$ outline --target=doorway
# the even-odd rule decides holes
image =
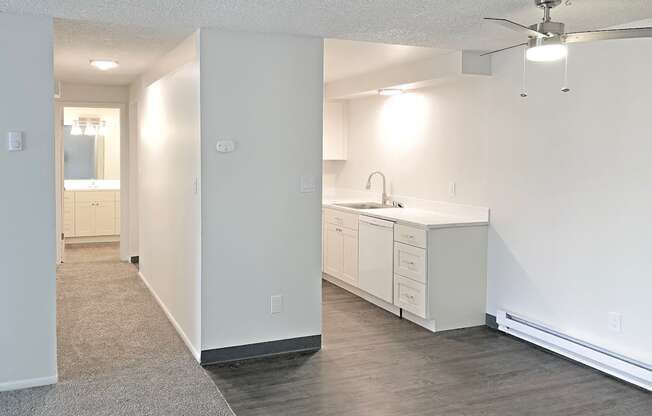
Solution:
[[[57,205],[57,229],[59,238],[57,246],[58,264],[74,259],[76,253],[81,253],[102,256],[113,256],[120,260],[122,198],[121,197],[121,145],[124,129],[124,109],[119,105],[104,105],[73,103],[57,103],[57,120],[55,132],[56,149]]]

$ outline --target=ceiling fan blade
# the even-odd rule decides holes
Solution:
[[[504,27],[524,34],[531,37],[548,37],[548,35],[531,29],[530,28],[515,22],[506,19],[496,18],[485,18],[483,19],[500,25]]]
[[[641,28],[630,28],[622,29],[602,30],[572,33],[568,33],[562,36],[562,40],[566,43],[575,43],[595,41],[617,39],[639,38],[652,37],[652,27],[643,27]]]
[[[523,43],[515,45],[500,49],[484,53],[480,54],[480,56],[484,56],[493,54],[507,50],[515,48],[522,46],[524,46],[528,44],[526,41],[525,43]]]

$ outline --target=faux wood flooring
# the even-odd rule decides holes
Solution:
[[[407,321],[398,318],[324,281],[323,292],[323,349],[318,353],[282,357],[208,367],[208,372],[238,416],[292,416],[296,415],[323,416],[338,415],[363,416],[463,415],[467,416],[552,415],[567,416],[648,416],[652,415],[652,394],[618,381],[586,367],[578,365],[501,333],[482,327],[433,334]]]

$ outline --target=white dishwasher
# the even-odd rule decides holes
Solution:
[[[393,230],[394,222],[361,215],[359,219],[359,266],[358,287],[362,290],[389,303],[393,303],[393,247],[394,243]]]

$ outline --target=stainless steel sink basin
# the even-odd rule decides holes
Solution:
[[[379,203],[373,202],[361,202],[359,203],[342,203],[334,204],[334,205],[342,207],[350,208],[355,209],[373,209],[385,208],[389,208],[393,207],[389,205],[384,205]]]

